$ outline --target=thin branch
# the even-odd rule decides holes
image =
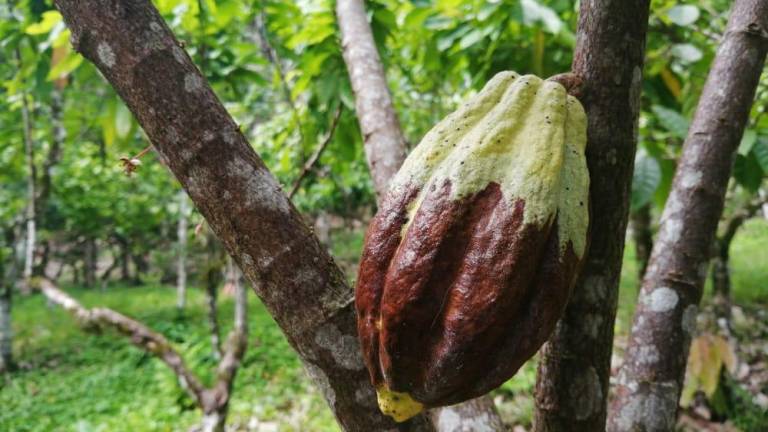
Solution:
[[[303,125],[300,119],[300,114],[292,96],[292,91],[282,68],[282,60],[277,52],[271,44],[267,27],[266,16],[262,7],[256,23],[258,36],[262,51],[266,58],[274,67],[279,79],[285,100],[291,109],[294,122],[300,137],[300,152],[303,160],[303,146],[306,141],[305,138]]]
[[[198,406],[202,407],[203,395],[205,388],[191,371],[187,367],[178,352],[173,348],[165,337],[155,332],[143,324],[108,308],[86,308],[75,299],[61,290],[49,279],[42,278],[38,280],[37,286],[50,301],[60,306],[72,314],[77,318],[79,325],[85,329],[102,328],[111,328],[130,339],[132,344],[155,356],[166,364],[177,376],[181,385]]]
[[[335,113],[326,139],[319,145],[311,156],[304,165],[299,175],[294,182],[290,192],[288,195],[289,199],[292,199],[299,188],[303,180],[319,159],[323,152],[331,141],[333,137],[342,113],[342,104],[340,103]]]

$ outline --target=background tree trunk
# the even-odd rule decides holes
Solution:
[[[591,180],[590,190],[591,210],[591,244],[583,268],[563,317],[549,341],[542,349],[536,386],[536,407],[534,425],[536,431],[604,430],[606,414],[614,322],[628,213],[629,198],[635,150],[646,33],[649,11],[649,0],[610,1],[599,0],[581,0],[576,45],[572,70],[582,81],[581,99],[588,116],[588,141],[586,153]]]
[[[696,326],[697,305],[701,297],[712,242],[723,207],[725,194],[735,152],[741,139],[768,49],[768,3],[764,0],[735,0],[726,31],[706,82],[679,161],[672,188],[661,218],[659,234],[642,287],[625,358],[619,374],[615,399],[612,403],[608,431],[665,431],[674,429],[678,404],[691,338]]]
[[[392,100],[385,73],[366,14],[363,0],[337,0],[336,13],[342,39],[343,55],[355,96],[356,113],[361,131],[368,165],[373,181],[378,201],[384,198],[391,178],[396,174],[406,157],[406,142]],[[503,430],[503,424],[496,410],[492,399],[486,396],[483,400],[436,409],[429,415],[436,429],[442,432],[460,432],[470,425],[477,430]]]
[[[363,363],[357,338],[352,296],[343,274],[310,231],[275,179],[255,152],[149,0],[55,0],[71,32],[74,48],[96,65],[134,114],[152,142],[162,162],[167,165],[181,183],[200,212],[237,262],[303,362],[343,428],[350,431],[366,431],[422,429],[428,427],[423,415],[398,425],[378,411],[375,395]]]
[[[187,238],[189,211],[188,197],[184,191],[180,191],[178,195],[179,203],[179,218],[177,228],[177,236],[178,240],[177,249],[177,309],[181,311],[185,308],[186,302],[187,270],[186,272],[187,242]]]
[[[711,278],[712,278],[715,309],[718,318],[725,318],[726,322],[730,322],[730,312],[731,302],[730,249],[732,242],[738,231],[746,221],[755,216],[768,199],[758,198],[740,207],[728,218],[723,223],[724,227],[721,234],[716,237],[714,247],[714,256],[712,260]]]
[[[642,280],[647,267],[653,245],[652,220],[651,208],[650,204],[646,204],[630,214],[630,227],[635,247],[635,251],[638,275],[638,280]]]
[[[397,172],[405,159],[406,153],[405,141],[393,105],[384,71],[367,18],[363,0],[338,0],[336,10],[341,36],[342,51],[355,96],[356,113],[362,134],[368,163],[377,197],[382,198],[386,192],[389,181]]]
[[[21,94],[22,100],[22,111],[23,133],[25,148],[25,156],[27,167],[27,203],[25,215],[26,219],[26,237],[24,266],[22,275],[25,282],[22,286],[22,292],[28,295],[29,291],[28,285],[33,272],[35,254],[36,238],[36,191],[35,187],[36,179],[36,168],[34,158],[34,143],[32,135],[32,123],[31,114],[28,102],[26,90],[22,90]],[[16,58],[19,70],[21,70],[22,64],[21,56],[18,46],[15,51]]]
[[[12,303],[13,287],[16,281],[17,275],[17,265],[18,261],[16,251],[16,240],[15,227],[9,227],[2,233],[4,237],[3,241],[9,254],[8,256],[0,255],[0,369],[0,373],[13,370],[15,366],[12,349],[13,342],[12,313]]]

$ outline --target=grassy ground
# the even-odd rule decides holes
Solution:
[[[168,431],[185,430],[199,420],[199,416],[163,364],[134,348],[126,341],[112,334],[98,335],[82,333],[69,315],[57,308],[47,306],[43,297],[18,298],[13,312],[16,337],[15,353],[22,366],[21,370],[0,380],[0,431]],[[251,295],[250,308],[251,344],[237,380],[232,405],[231,423],[245,428],[250,423],[251,430],[294,431],[337,431],[331,414],[302,371],[300,364],[273,321],[255,297]],[[175,294],[169,287],[145,286],[140,288],[112,287],[105,292],[73,288],[68,291],[87,305],[105,305],[140,319],[172,340],[197,372],[209,380],[214,363],[211,357],[202,294],[193,288],[190,293],[189,310],[181,317],[174,308]],[[734,299],[736,303],[768,302],[768,222],[752,220],[737,236],[733,248]],[[495,394],[503,399],[501,410],[525,424],[530,421],[532,405],[530,394],[535,377],[535,366],[529,365]],[[637,290],[636,273],[632,249],[627,247],[616,333],[623,334],[628,330]],[[345,267],[351,268],[361,246],[361,234],[337,235],[333,250],[335,255],[346,262]],[[221,316],[225,332],[231,323],[232,304],[230,299],[223,298]]]

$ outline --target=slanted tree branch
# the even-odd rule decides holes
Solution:
[[[709,261],[711,246],[724,205],[724,199],[735,153],[741,140],[768,50],[768,3],[764,0],[735,0],[723,40],[713,62],[684,145],[670,194],[661,217],[659,235],[653,250],[637,304],[628,347],[619,375],[615,398],[612,402],[608,431],[673,431],[692,336],[696,329],[697,306],[701,298]]]
[[[357,338],[352,293],[339,269],[305,223],[246,139],[150,1],[146,0],[55,0],[72,34],[73,47],[98,68],[137,118],[163,163],[167,165],[188,193],[195,205],[238,264],[302,361],[344,429],[352,431],[374,431],[428,427],[423,415],[403,424],[396,424],[378,411],[375,395],[363,363]]]
[[[247,347],[247,324],[245,318],[247,311],[247,292],[244,287],[236,287],[235,314],[235,325],[229,336],[225,352],[217,368],[217,379],[213,387],[207,389],[197,377],[186,365],[182,357],[172,346],[164,336],[155,332],[142,323],[109,308],[86,308],[75,299],[60,289],[49,279],[41,278],[36,281],[37,288],[52,302],[60,306],[75,316],[80,326],[87,330],[112,329],[127,337],[133,345],[156,357],[168,366],[176,376],[180,385],[203,413],[203,431],[223,432],[233,383],[239,366]]]
[[[335,113],[326,137],[317,147],[313,153],[303,166],[301,171],[294,182],[288,195],[289,199],[292,199],[300,187],[302,182],[311,169],[313,168],[326,148],[333,138],[336,129],[342,113],[343,105],[340,103]]]
[[[377,197],[382,198],[386,192],[389,181],[399,169],[405,159],[406,152],[405,141],[394,109],[385,74],[373,37],[372,31],[368,23],[363,0],[339,0],[335,9],[341,34],[343,54],[355,96],[356,112],[362,133],[366,155]]]

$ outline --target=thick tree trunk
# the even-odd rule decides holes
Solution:
[[[429,410],[428,414],[436,430],[440,432],[496,432],[505,431],[506,428],[497,411],[492,398],[487,396],[481,397],[456,405]]]
[[[297,352],[343,428],[350,431],[371,431],[427,427],[422,415],[407,423],[397,424],[378,412],[376,398],[361,357],[356,333],[352,294],[341,272],[316,239],[213,92],[149,0],[55,0],[71,31],[75,48],[94,64],[114,87],[141,124],[162,160],[180,181],[196,206],[239,265]]]
[[[612,404],[608,431],[670,431],[674,429],[679,398],[692,334],[696,326],[697,306],[701,297],[712,242],[723,207],[725,193],[735,152],[740,142],[768,49],[768,3],[764,0],[735,0],[728,25],[705,85],[679,161],[671,192],[661,218],[659,234],[642,287],[625,358],[619,373],[616,397]]]
[[[178,240],[177,249],[177,280],[176,284],[177,292],[177,309],[181,311],[185,308],[186,302],[187,274],[186,264],[187,252],[187,235],[189,215],[189,208],[188,199],[184,191],[180,191],[178,195],[179,199],[179,218],[177,228],[177,236]]]
[[[638,278],[641,281],[646,270],[653,245],[651,208],[648,203],[630,214],[630,226],[635,247]]]
[[[388,183],[400,167],[405,158],[406,152],[405,141],[394,109],[385,74],[366,15],[363,0],[338,0],[336,10],[341,36],[343,54],[356,100],[356,112],[363,137],[367,159],[377,196],[381,198],[386,193]]]
[[[604,429],[606,414],[614,322],[628,213],[628,206],[636,141],[646,33],[649,10],[649,0],[610,1],[582,0],[572,72],[582,80],[580,97],[588,116],[588,142],[586,152],[591,180],[590,190],[591,210],[591,245],[580,276],[572,293],[566,312],[549,341],[542,349],[536,388],[536,405],[534,431],[598,431]]]
[[[337,0],[336,13],[342,40],[343,55],[355,96],[356,113],[361,131],[369,169],[378,199],[382,199],[388,188],[389,181],[397,172],[404,161],[407,153],[404,136],[394,108],[385,73],[366,14],[363,0]],[[435,409],[430,415],[434,425],[441,432],[460,431],[466,425],[489,428],[503,425],[491,399],[487,399],[454,406]],[[452,420],[440,422],[439,419]]]

